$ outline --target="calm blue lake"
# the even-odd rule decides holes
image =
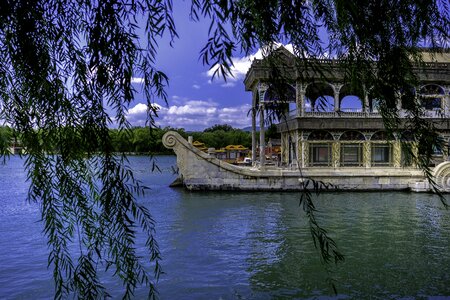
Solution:
[[[320,262],[318,254],[314,248],[303,212],[298,205],[299,198],[297,193],[194,193],[167,187],[175,178],[170,168],[175,165],[175,157],[157,157],[162,173],[151,173],[151,161],[146,157],[131,157],[130,162],[138,178],[151,189],[140,201],[148,207],[157,222],[157,235],[163,259],[162,263],[164,272],[157,286],[162,299],[401,299],[450,299],[450,214],[434,196],[426,194],[400,193],[330,193],[321,195],[316,202],[320,210],[319,221],[330,233],[346,256],[345,262],[331,269],[339,294],[334,295],[327,280],[329,276]],[[0,299],[48,299],[53,297],[51,270],[47,270],[47,248],[41,225],[38,205],[26,202],[27,186],[26,177],[20,157],[12,157],[6,165],[0,165]],[[121,287],[115,280],[105,279],[115,298],[120,298]],[[136,299],[142,299],[147,293],[141,288],[136,294]]]

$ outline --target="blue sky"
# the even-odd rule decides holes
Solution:
[[[189,2],[181,1],[174,1],[174,16],[179,38],[175,40],[173,47],[169,45],[168,40],[160,42],[156,66],[167,74],[170,81],[167,89],[169,100],[167,104],[160,100],[155,101],[161,108],[156,123],[162,127],[168,126],[193,130],[202,130],[215,124],[228,124],[237,128],[243,128],[251,125],[251,119],[247,114],[251,106],[251,92],[245,92],[243,79],[253,57],[235,56],[234,77],[225,82],[221,79],[216,78],[212,81],[208,66],[204,66],[199,58],[200,51],[207,42],[209,21],[194,22],[189,19]],[[136,99],[129,108],[128,119],[134,126],[145,126],[146,114],[146,101],[141,95],[137,95]],[[140,90],[139,78],[135,78],[135,86]]]

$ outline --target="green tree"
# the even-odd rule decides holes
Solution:
[[[226,132],[234,130],[234,129],[231,125],[225,124],[217,124],[205,129],[204,132],[212,132],[216,131],[221,130]]]
[[[156,56],[160,37],[168,34],[172,43],[177,34],[172,19],[172,0],[110,1],[57,0],[7,0],[0,3],[0,117],[16,130],[28,152],[26,164],[30,180],[29,199],[40,203],[44,228],[50,249],[49,260],[54,268],[55,298],[61,298],[71,294],[79,298],[104,298],[109,294],[99,279],[99,266],[110,267],[125,284],[124,298],[130,298],[136,286],[142,283],[150,287],[149,295],[154,296],[154,281],[160,274],[158,246],[154,238],[154,223],[149,212],[137,203],[136,196],[144,191],[126,165],[124,156],[114,154],[116,133],[110,134],[108,127],[117,122],[119,136],[130,129],[125,113],[135,93],[131,83],[132,76],[144,77],[144,92],[149,108],[149,124],[153,127],[154,107],[152,103],[155,98],[166,100],[167,76],[156,67]],[[259,0],[214,1],[206,0],[192,0],[190,16],[195,20],[205,17],[211,21],[209,35],[200,53],[203,63],[216,67],[215,76],[231,76],[232,58],[236,51],[247,54],[262,46],[271,66],[268,70],[275,86],[283,87],[282,66],[273,51],[274,42],[290,43],[299,57],[324,57],[328,52],[348,62],[346,72],[350,81],[359,78],[374,88],[374,96],[380,100],[380,110],[387,126],[394,129],[398,122],[398,115],[393,104],[397,92],[413,86],[417,79],[413,71],[413,62],[420,63],[419,46],[426,45],[436,51],[449,45],[449,1],[433,0],[315,0],[311,1]],[[342,258],[334,243],[317,223],[310,189],[301,194],[301,203],[310,221],[312,235],[321,252],[324,261],[338,261]],[[412,95],[405,94],[404,101],[412,114],[410,125],[416,141],[423,144],[436,142],[433,125],[420,118],[420,110]],[[154,273],[150,274],[136,254],[135,237],[137,224],[147,235],[148,258],[154,267]],[[422,147],[417,162],[430,175],[426,162],[431,156],[430,147]],[[76,239],[81,253],[75,259],[67,244]],[[141,24],[136,20],[143,20],[146,38],[140,41],[137,30]],[[45,155],[52,150],[52,145],[58,145],[59,154],[54,156]],[[326,33],[325,39],[318,33]]]
[[[235,129],[228,125],[231,129],[225,130],[221,129],[223,125],[215,125],[210,128],[217,128],[213,130],[205,130],[202,132],[195,132],[191,133],[194,139],[203,142],[208,147],[212,147],[218,149],[222,148],[228,145],[243,145],[246,147],[251,147],[251,135],[249,132],[245,132],[239,129]]]
[[[248,148],[251,148],[251,134],[252,133],[243,131],[243,130],[236,129],[231,132],[229,132],[230,136],[231,144],[240,145],[242,145]]]
[[[9,154],[9,148],[14,140],[13,135],[13,133],[10,127],[5,126],[1,126],[0,129],[0,155],[4,156]]]
[[[149,128],[138,127],[134,127],[132,130],[133,140],[133,148],[132,152],[143,153],[147,152],[147,153],[151,151],[151,147],[150,142],[152,140],[151,133],[155,136],[156,130],[151,130],[154,132],[151,132]]]
[[[267,128],[266,134],[265,132],[265,137],[267,140],[270,139],[280,139],[280,135],[277,131],[276,125],[272,124]]]

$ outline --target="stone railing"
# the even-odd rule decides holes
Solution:
[[[364,112],[358,111],[342,112],[344,111],[338,112],[333,111],[331,112],[310,111],[304,113],[304,117],[309,117],[330,118],[348,117],[355,118],[361,118],[368,117],[368,114]],[[379,114],[375,114],[377,115],[372,117],[375,117],[377,116],[382,117]]]
[[[338,111],[340,112],[332,111],[305,111],[302,117],[327,118],[381,118],[381,114],[377,111],[366,112],[360,111]],[[450,110],[442,110],[427,110],[423,112],[422,117],[425,118],[437,119],[446,118],[450,118]],[[398,114],[400,118],[405,118],[409,116],[406,110],[399,110]],[[295,119],[297,110],[293,110],[288,113],[287,119]]]

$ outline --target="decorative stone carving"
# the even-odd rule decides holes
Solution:
[[[339,140],[343,132],[334,132],[332,133],[334,140]]]
[[[447,161],[442,163],[435,167],[434,172],[434,179],[441,191],[450,192],[450,162]]]
[[[304,142],[300,144],[303,144],[302,151],[303,149],[303,166],[308,166],[309,164],[310,159],[309,150],[309,143],[306,143]],[[302,153],[301,151],[300,153]]]
[[[363,134],[365,138],[367,141],[371,140],[371,138],[373,134],[373,132],[364,132]]]
[[[397,168],[401,167],[401,142],[397,141],[396,141],[394,142],[393,143],[393,166]]]
[[[282,163],[286,164],[288,161],[288,135],[286,134],[282,134],[281,137],[281,151]]]
[[[303,140],[307,140],[311,132],[309,131],[303,131],[302,134]]]
[[[177,141],[177,137],[174,133],[173,131],[168,131],[162,138],[162,142],[165,147],[169,149],[171,149],[176,145]]]
[[[266,83],[262,83],[260,82],[257,89],[258,91],[259,101],[261,104],[264,100],[264,98],[265,94],[269,87]]]
[[[342,89],[343,84],[341,83],[335,83],[331,85],[333,86],[332,87],[334,92],[334,110],[336,111],[340,111],[340,97],[339,95],[341,87]]]
[[[309,84],[304,84],[300,82],[297,82],[296,85],[297,91],[302,93],[304,94],[306,93],[306,89],[308,85]]]
[[[370,167],[371,165],[371,146],[370,142],[364,142],[363,145],[363,165],[366,167]]]
[[[340,164],[340,142],[333,142],[332,145],[332,163],[333,167],[338,168]]]

